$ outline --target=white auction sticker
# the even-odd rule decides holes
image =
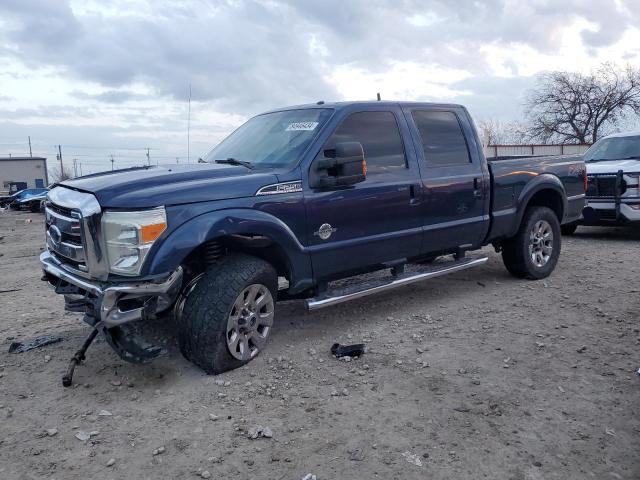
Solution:
[[[317,122],[296,122],[288,125],[288,126],[285,131],[309,131],[313,130],[317,127],[319,123]]]

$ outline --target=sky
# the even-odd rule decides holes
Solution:
[[[29,154],[27,138],[31,137],[33,154],[47,156],[50,169],[54,168],[57,145],[61,145],[65,168],[73,171],[73,159],[82,174],[146,163],[148,147],[151,164],[184,163],[197,160],[247,118],[271,108],[319,101],[374,100],[378,91],[383,99],[464,103],[476,120],[490,119],[505,122],[522,120],[524,95],[542,71],[559,70],[587,72],[605,61],[640,66],[640,0],[270,0],[266,1],[216,0],[1,0],[0,5],[0,156]],[[190,139],[187,143],[189,88],[191,92]]]

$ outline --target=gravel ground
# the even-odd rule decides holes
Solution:
[[[37,257],[43,244],[43,219],[40,215],[0,211],[0,479],[175,478],[301,479],[310,472],[319,480],[340,478],[423,479],[640,479],[640,378],[634,372],[640,365],[639,297],[640,230],[617,228],[581,228],[575,237],[565,237],[559,265],[550,279],[537,282],[517,280],[507,274],[498,255],[487,249],[490,260],[486,266],[309,314],[298,301],[280,305],[270,344],[261,356],[245,367],[213,378],[182,359],[173,339],[171,322],[157,322],[150,334],[164,341],[169,353],[146,367],[122,362],[101,339],[90,348],[86,362],[77,368],[74,388],[64,389],[60,380],[68,361],[90,331],[77,315],[63,313],[63,301],[41,282]],[[7,354],[11,341],[45,334],[60,335],[64,341],[20,354]],[[371,352],[350,362],[338,361],[328,351],[333,342],[354,343],[367,342]],[[268,437],[248,438],[260,426]]]

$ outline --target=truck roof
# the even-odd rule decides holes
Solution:
[[[606,136],[605,138],[612,138],[625,137],[629,137],[640,136],[640,131],[634,131],[630,132],[624,132],[611,134]]]
[[[321,101],[314,103],[290,106],[274,109],[263,113],[269,113],[288,110],[312,108],[330,108],[338,110],[355,105],[364,106],[401,106],[426,107],[465,108],[460,104],[425,102],[401,101],[373,101],[353,101],[327,102]]]

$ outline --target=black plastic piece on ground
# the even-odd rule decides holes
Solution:
[[[135,331],[126,324],[120,326],[109,328],[101,327],[102,334],[107,342],[120,357],[124,360],[133,363],[148,363],[165,351],[161,347],[151,344],[135,333]]]
[[[339,357],[349,356],[352,357],[358,357],[362,355],[366,352],[366,344],[341,345],[336,343],[331,346],[331,352],[334,356]]]
[[[20,353],[46,345],[56,343],[62,341],[62,337],[48,335],[38,337],[31,341],[27,342],[15,342],[11,343],[9,349],[9,353]]]
[[[88,348],[91,344],[95,338],[98,332],[98,329],[93,329],[90,334],[85,341],[82,346],[74,355],[70,361],[66,374],[62,378],[62,383],[64,387],[69,387],[72,385],[72,381],[75,367],[85,359],[85,355]]]

